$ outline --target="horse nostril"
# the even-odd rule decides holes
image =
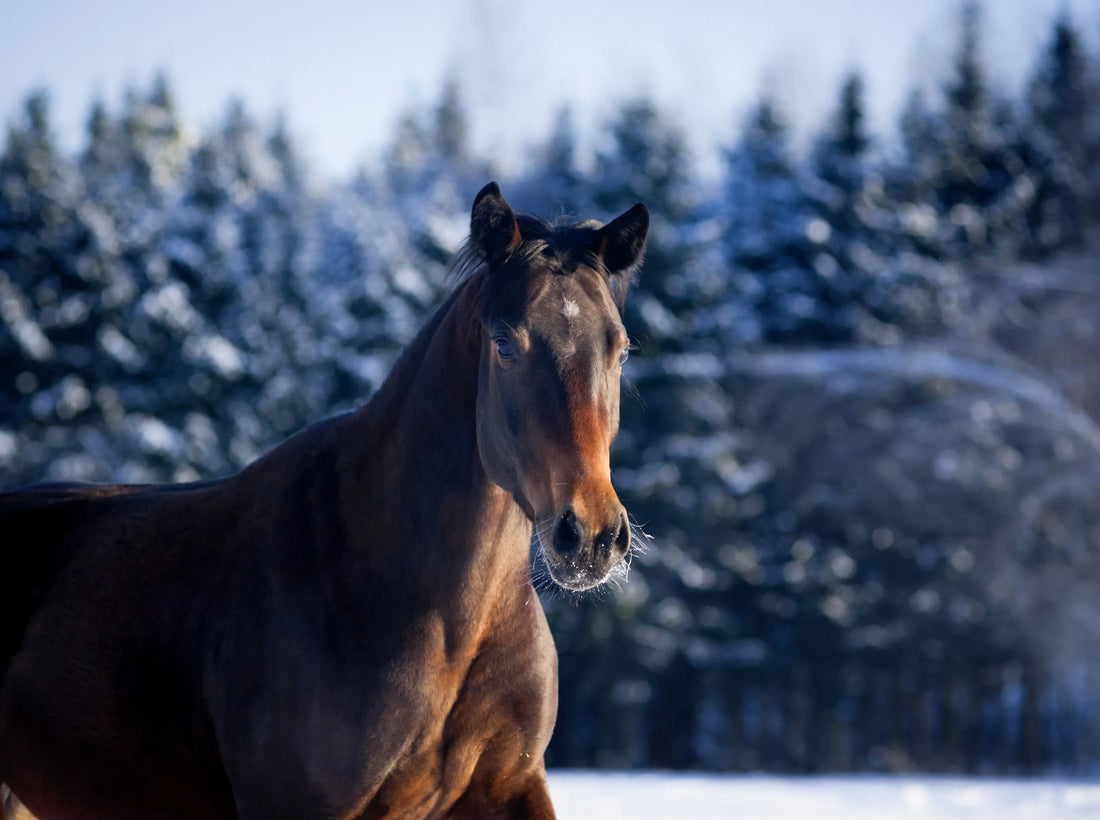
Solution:
[[[625,514],[621,514],[617,522],[603,529],[597,536],[595,540],[595,547],[599,553],[610,554],[614,549],[624,553],[629,546],[630,535],[628,523],[625,518]]]
[[[554,546],[558,553],[564,556],[573,554],[578,550],[581,540],[581,536],[574,511],[567,509],[559,517],[555,525],[553,533],[553,540]]]
[[[630,542],[631,536],[630,527],[624,511],[620,516],[619,530],[615,539],[615,545],[624,555],[630,547]]]

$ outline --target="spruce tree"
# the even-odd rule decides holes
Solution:
[[[584,177],[578,166],[577,149],[577,138],[572,109],[563,106],[556,114],[550,135],[536,153],[537,159],[520,185],[520,192],[516,199],[520,207],[533,213],[552,215],[558,214],[579,215],[587,208],[584,198],[590,193],[587,189]]]
[[[889,194],[898,201],[935,207],[935,192],[939,184],[940,158],[943,148],[942,122],[930,106],[924,93],[918,89],[913,89],[909,94],[898,119],[898,133],[901,152],[899,161],[888,169],[889,179]]]
[[[110,382],[118,373],[118,364],[104,352],[115,340],[104,321],[132,291],[120,285],[110,268],[99,263],[99,246],[117,247],[109,222],[97,218],[90,205],[81,202],[73,168],[57,152],[49,120],[48,98],[41,92],[27,98],[23,120],[10,130],[0,161],[0,374],[0,386],[9,408],[4,421],[14,429],[26,456],[15,475],[23,481],[44,477],[82,479],[97,477],[95,460],[88,452],[101,446],[104,397],[95,386]]]
[[[463,164],[469,157],[467,113],[456,82],[452,79],[445,82],[442,90],[441,97],[433,113],[433,146],[441,159],[452,164]]]
[[[733,269],[739,293],[735,295],[752,301],[763,340],[786,343],[845,339],[849,330],[832,324],[827,305],[824,278],[813,265],[819,244],[828,238],[826,225],[814,219],[804,188],[803,172],[789,145],[789,129],[772,96],[765,94],[750,111],[735,145],[726,152],[726,176],[724,210],[726,259]]]
[[[810,238],[818,240],[811,263],[820,280],[821,297],[835,336],[854,335],[871,280],[882,273],[883,228],[885,220],[882,213],[883,197],[881,177],[871,169],[869,153],[871,142],[865,123],[862,77],[854,72],[842,84],[836,109],[816,141],[812,152],[806,190],[814,217],[807,227]]]
[[[646,97],[625,101],[613,115],[608,129],[611,139],[597,150],[591,198],[595,210],[608,220],[641,201],[650,209],[651,220],[644,277],[637,282],[627,303],[628,323],[643,354],[682,349],[691,330],[687,318],[696,297],[686,271],[691,257],[690,227],[697,214],[697,204],[692,197],[693,176],[682,132]]]
[[[12,406],[20,408],[8,418],[26,420],[30,414],[29,395],[48,386],[57,378],[56,351],[42,312],[52,310],[62,296],[68,257],[66,226],[71,218],[66,180],[49,123],[49,99],[43,91],[27,96],[20,121],[9,129],[0,159],[0,308],[0,387]]]
[[[1049,43],[1041,56],[1032,76],[1027,92],[1029,153],[1028,166],[1034,180],[1035,194],[1028,212],[1028,226],[1033,250],[1043,252],[1063,246],[1078,244],[1083,240],[1083,213],[1088,184],[1085,166],[1090,139],[1089,126],[1090,95],[1087,58],[1080,34],[1067,13],[1063,13],[1054,22]]]
[[[868,152],[871,145],[865,122],[863,81],[861,75],[854,73],[847,77],[842,85],[837,106],[824,131],[817,139],[810,163],[816,179],[828,186],[828,190],[819,190],[817,206],[819,211],[827,216],[830,226],[845,235],[859,227],[858,207],[870,173]]]
[[[970,0],[961,7],[956,54],[951,73],[944,87],[942,161],[937,184],[937,206],[952,230],[950,253],[967,256],[1010,243],[1021,204],[1012,186],[1023,165],[1011,134],[1015,129],[1014,114],[991,90],[982,53],[982,16],[980,3]]]

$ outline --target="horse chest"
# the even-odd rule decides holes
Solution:
[[[426,683],[440,697],[435,708],[425,712],[407,753],[398,760],[379,788],[361,818],[429,818],[449,816],[456,805],[469,805],[477,817],[476,805],[502,802],[539,767],[556,717],[557,693],[556,652],[539,603],[532,592],[521,613],[512,623],[513,629],[496,633],[492,641],[482,646],[458,680],[442,675]]]

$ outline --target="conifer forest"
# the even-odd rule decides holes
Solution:
[[[637,525],[649,535],[624,584],[579,599],[546,588],[542,596],[560,653],[561,701],[548,766],[797,772],[925,772],[1080,775],[1100,773],[1100,60],[1076,21],[1064,14],[1052,24],[1021,88],[1008,89],[981,58],[982,14],[972,2],[957,15],[951,66],[940,86],[910,95],[892,133],[869,133],[863,75],[850,73],[811,139],[797,140],[777,99],[763,91],[719,153],[720,174],[701,175],[684,137],[689,128],[642,95],[611,105],[591,151],[582,150],[571,110],[508,172],[471,149],[467,108],[457,85],[444,83],[432,105],[407,111],[384,155],[349,178],[322,185],[296,149],[292,122],[261,122],[238,100],[208,129],[182,120],[169,76],[90,105],[80,148],[60,149],[47,90],[30,90],[0,143],[0,490],[44,480],[135,482],[190,481],[230,474],[306,424],[364,403],[449,287],[448,264],[465,237],[473,193],[495,178],[514,207],[537,215],[608,219],[642,200],[654,215],[645,264],[627,301],[625,322],[635,344],[624,381],[622,429],[612,451],[613,481]]]

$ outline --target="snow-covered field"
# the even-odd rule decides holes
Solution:
[[[759,775],[727,776],[650,773],[608,773],[557,770],[550,772],[550,787],[558,816],[564,820],[627,820],[874,820],[1016,820],[1021,817],[1037,820],[1100,819],[1100,781],[1018,780],[909,776],[827,776],[796,778]]]

